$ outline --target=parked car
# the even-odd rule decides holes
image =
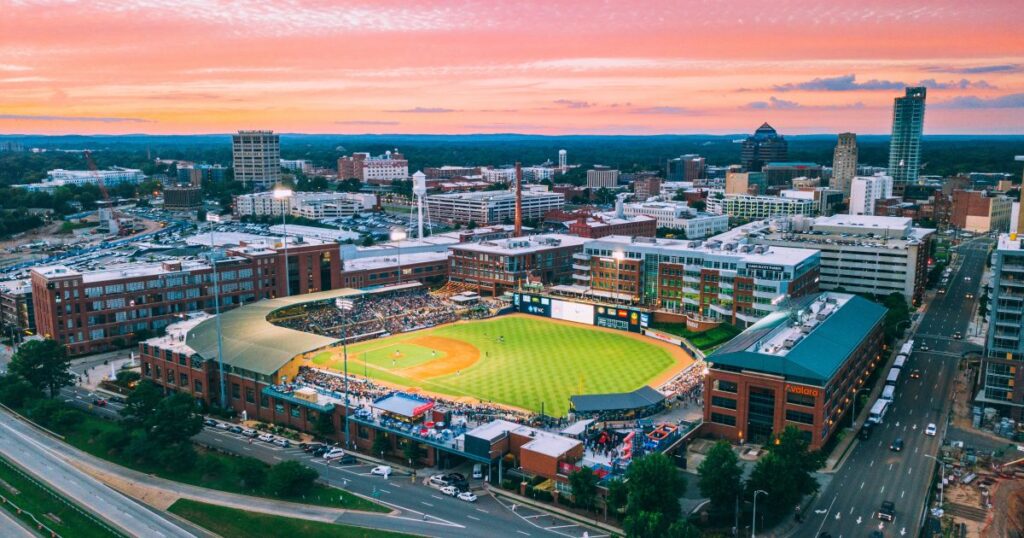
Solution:
[[[870,438],[874,427],[874,423],[869,421],[862,426],[859,432],[859,438],[862,440],[866,440]]]
[[[124,397],[118,396],[113,396],[109,398],[109,402],[114,403],[122,404],[126,403],[126,399]]]
[[[315,452],[318,448],[327,446],[321,443],[300,443],[299,447],[305,452],[310,453]]]
[[[228,423],[221,422],[216,423],[216,428],[220,429],[227,430],[231,427]]]
[[[288,439],[280,438],[275,438],[272,442],[276,445],[280,446],[283,448],[289,448],[291,445],[289,440]]]
[[[344,450],[337,448],[333,448],[322,455],[323,459],[329,461],[336,460],[342,458],[345,454]]]
[[[204,419],[203,423],[206,426],[212,427],[216,427],[218,423],[216,420],[210,419]]]
[[[350,454],[348,454],[339,459],[338,462],[339,465],[353,465],[359,463],[356,457]]]
[[[274,440],[274,436],[270,434],[266,433],[263,433],[258,435],[257,439],[264,442],[271,442]]]
[[[929,423],[925,429],[925,435],[931,436],[935,436],[937,433],[937,429],[936,424],[932,423]]]
[[[900,438],[896,438],[890,445],[890,451],[901,452],[904,447],[904,441]]]
[[[246,436],[249,437],[256,437],[260,434],[257,430],[248,428],[243,428],[242,432],[241,433]]]
[[[457,498],[464,501],[469,502],[477,502],[477,496],[473,493],[469,491],[466,491],[458,494]]]
[[[243,428],[239,426],[235,425],[231,425],[227,430],[233,433],[240,434],[243,432]]]
[[[377,475],[384,476],[386,479],[392,472],[392,467],[385,465],[381,465],[373,468],[370,472],[371,475]]]
[[[460,490],[454,486],[449,485],[444,487],[440,488],[440,492],[446,495],[453,496],[457,496],[460,492]]]
[[[952,338],[955,339],[962,339],[962,335],[960,331],[957,331],[953,333]]]
[[[333,449],[334,447],[325,445],[312,451],[313,456],[317,457],[321,457],[325,454]]]
[[[428,484],[432,486],[440,488],[441,487],[449,486],[450,484],[448,480],[443,476],[445,475],[437,474],[432,476],[428,480]]]

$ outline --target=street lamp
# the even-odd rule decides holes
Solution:
[[[219,378],[220,392],[220,405],[223,411],[227,409],[226,400],[225,373],[223,358],[222,331],[221,323],[219,293],[219,281],[216,258],[214,229],[212,221],[210,224],[210,237],[211,243],[210,258],[212,270],[214,290],[215,322],[217,337],[217,347]]]
[[[343,344],[344,384],[344,403],[345,407],[344,418],[344,426],[345,444],[346,448],[351,448],[349,429],[349,413],[348,366],[347,343],[347,327],[348,321],[343,314],[342,321],[343,332],[342,339]],[[354,304],[352,300],[341,298],[336,298],[335,303],[336,307],[345,314],[353,308]]]
[[[286,218],[290,210],[290,199],[294,194],[292,189],[281,187],[273,189],[273,197],[277,200],[282,200],[282,221],[283,231],[282,229],[284,258],[285,266],[284,277],[286,285],[286,297],[291,295],[290,286],[287,235]]]
[[[768,492],[763,490],[755,490],[753,497],[753,506],[752,523],[752,527],[751,538],[756,538],[756,513],[757,497],[759,494],[763,494],[768,497]]]
[[[398,283],[401,283],[403,269],[401,262],[401,242],[405,240],[408,235],[406,230],[404,227],[398,226],[390,230],[390,240],[396,243],[396,247],[398,252]]]

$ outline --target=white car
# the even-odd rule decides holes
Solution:
[[[247,428],[246,428],[242,430],[242,434],[248,437],[256,437],[259,435],[257,431],[253,429]]]
[[[276,438],[271,442],[274,444],[284,448],[289,448],[290,444],[289,440],[281,438]]]
[[[378,475],[383,476],[386,478],[392,473],[392,469],[390,466],[383,465],[377,466],[370,470],[370,475]]]
[[[344,450],[338,448],[334,448],[323,454],[323,459],[329,461],[342,458],[345,454]]]
[[[429,477],[428,483],[432,486],[437,487],[441,487],[448,486],[449,484],[442,474],[437,474]]]
[[[473,492],[467,491],[462,493],[458,494],[457,498],[464,501],[469,502],[477,502],[477,497]]]
[[[444,487],[440,488],[440,492],[446,495],[452,496],[456,496],[460,493],[459,489],[454,486],[444,486]]]
[[[933,423],[929,423],[925,429],[925,435],[931,436],[935,436],[937,433],[937,428],[935,424]]]
[[[274,436],[270,434],[266,433],[265,433],[258,435],[257,439],[261,441],[268,442],[273,442],[274,438]]]

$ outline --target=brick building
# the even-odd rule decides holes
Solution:
[[[735,442],[770,443],[788,426],[795,426],[804,434],[812,450],[822,448],[848,420],[857,392],[882,362],[884,307],[858,296],[829,292],[796,303],[786,310],[775,313],[754,325],[707,357],[709,371],[705,379],[704,419],[703,432]]]
[[[952,207],[950,223],[954,227],[977,233],[986,233],[991,231],[1004,232],[1009,231],[1009,224],[1012,207],[1012,200],[1006,196],[989,193],[985,191],[965,190],[954,190],[952,194]]]
[[[655,218],[643,215],[637,216],[618,216],[614,213],[599,213],[591,217],[584,215],[577,216],[576,220],[568,223],[568,234],[589,238],[598,238],[610,235],[620,235],[650,237],[655,237],[657,230],[657,222]]]
[[[339,158],[337,162],[338,174],[338,179],[343,180],[353,178],[358,179],[362,182],[373,185],[390,185],[393,181],[409,179],[408,160],[396,149],[377,156],[372,156],[368,153],[360,152]]]
[[[524,237],[451,245],[449,281],[471,285],[482,295],[498,296],[507,291],[515,290],[521,283],[536,282],[547,284],[569,283],[573,270],[573,255],[582,251],[583,246],[588,240],[577,236],[558,234],[548,234]]]

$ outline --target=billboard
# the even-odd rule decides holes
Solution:
[[[594,305],[588,304],[565,301],[552,298],[551,313],[551,318],[574,322],[588,325],[592,325],[594,321]]]
[[[514,310],[518,312],[547,317],[551,317],[551,312],[552,308],[551,304],[552,300],[550,298],[525,294],[517,293],[513,295],[513,302]]]
[[[640,333],[642,328],[647,328],[650,321],[650,313],[627,307],[601,306],[595,307],[594,321],[594,325],[609,328]]]

